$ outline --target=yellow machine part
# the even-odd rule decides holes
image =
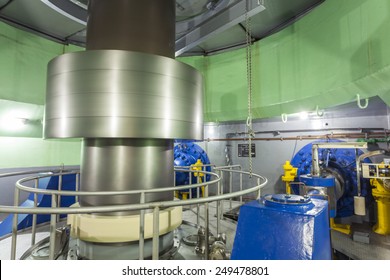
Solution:
[[[334,218],[330,218],[330,225],[331,229],[345,234],[350,235],[352,231],[351,230],[351,226],[346,224],[339,224],[334,222]]]
[[[286,192],[287,194],[291,194],[291,187],[290,182],[294,181],[294,180],[297,175],[297,168],[295,168],[291,165],[290,161],[286,161],[283,167],[285,173],[284,174],[282,177],[282,181],[286,182]]]
[[[373,226],[373,231],[378,234],[385,235],[390,235],[390,180],[375,179],[371,179],[370,182],[372,186],[372,194],[377,204],[377,224]]]
[[[199,158],[196,163],[192,165],[191,166],[191,170],[198,171],[202,171],[203,167],[203,164],[201,160]],[[204,177],[204,173],[200,172],[194,172],[194,176],[199,178],[199,183],[202,183],[202,177]],[[202,197],[206,196],[205,195],[205,187],[203,186],[201,187]]]
[[[190,168],[192,170],[198,172],[194,172],[194,176],[197,177],[198,177],[198,182],[201,183],[202,183],[202,177],[204,177],[204,173],[197,171],[202,171],[203,167],[203,164],[201,160],[199,158],[196,163],[191,165]],[[190,191],[181,191],[180,193],[182,197],[182,200],[186,200],[190,197],[189,196]],[[204,197],[205,193],[205,188],[203,185],[201,188],[202,193],[202,197]],[[175,197],[178,198],[179,198],[179,192],[177,191],[175,191]]]

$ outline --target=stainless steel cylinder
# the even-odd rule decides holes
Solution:
[[[172,151],[173,147],[173,140],[149,139],[119,139],[101,138],[99,139],[84,139],[83,146],[81,172],[81,186],[82,190],[93,191],[109,191],[144,190],[154,189],[161,187],[173,186],[173,164],[174,160]],[[140,203],[140,195],[129,195],[127,196],[89,196],[80,198],[80,204],[86,206],[125,204],[135,204]],[[145,194],[145,201],[154,201],[173,200],[173,192],[163,193]]]
[[[202,76],[190,66],[166,57],[129,51],[109,50],[97,50],[65,54],[54,59],[49,63],[46,100],[45,119],[45,138],[65,138],[70,137],[93,138],[131,138],[186,139],[203,139],[203,117],[202,113],[203,101],[203,91]]]
[[[174,58],[175,42],[175,1],[171,0],[101,0],[90,0],[88,7],[89,13],[87,25],[87,50],[101,50],[105,49],[128,50],[159,55]]]

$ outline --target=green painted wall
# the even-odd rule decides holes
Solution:
[[[253,47],[253,118],[263,118],[304,111],[313,111],[317,106],[324,108],[353,101],[358,93],[363,98],[378,95],[390,105],[390,0],[328,0],[294,24],[276,34],[258,42]],[[39,105],[44,105],[47,63],[53,58],[65,52],[83,50],[74,46],[64,46],[0,23],[0,100],[4,100]],[[198,69],[204,74],[206,91],[204,105],[205,121],[216,121],[245,120],[247,115],[247,90],[245,49],[207,57],[179,58]],[[34,138],[26,138],[31,135],[18,134],[19,138],[1,137],[1,167],[57,165],[61,164],[80,164],[80,142],[57,141],[53,142]]]
[[[378,95],[390,105],[390,0],[328,0],[294,24],[276,34],[258,42],[253,47],[253,118],[271,117],[303,111],[314,111],[317,105],[322,109],[356,100],[356,94],[367,97]],[[205,106],[205,121],[216,121],[243,120],[247,117],[247,107],[246,55],[244,49],[207,57],[197,57],[181,58],[180,60],[194,66],[203,73],[206,85]]]
[[[37,138],[5,137],[0,137],[0,168],[36,167],[47,166],[74,165],[80,165],[81,148],[81,140],[45,140]]]
[[[66,52],[83,50],[75,46],[65,46],[17,29],[0,22],[0,149],[0,168],[29,167],[68,165],[80,165],[80,154],[81,144],[80,140],[42,140],[42,126],[40,122],[43,116],[42,104],[44,105],[46,85],[46,73],[47,63],[53,58]],[[19,117],[28,118],[32,120],[19,129],[3,125],[4,122],[9,122],[10,114]]]
[[[0,99],[43,105],[45,100],[46,76],[47,65],[50,60],[55,57],[66,52],[83,50],[81,48],[73,46],[65,46],[17,29],[0,22]]]

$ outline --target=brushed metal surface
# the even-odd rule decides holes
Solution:
[[[117,0],[113,1],[99,0],[93,0],[88,2],[87,41],[87,50],[101,49],[110,49],[140,51],[144,53],[149,53],[174,58],[175,32],[175,0]]]
[[[112,50],[95,50],[83,52],[65,54],[54,59],[49,63],[45,115],[45,130],[44,134],[46,138],[63,138],[82,137],[86,138],[115,137],[121,138],[198,139],[203,139],[203,90],[202,77],[196,70],[189,66],[169,58],[154,55],[128,51]]]
[[[114,191],[143,190],[166,187],[174,185],[173,176],[173,140],[139,139],[116,139],[102,138],[100,139],[84,139],[83,144],[81,171],[81,191]],[[140,195],[130,195],[128,196],[114,196],[108,197],[96,196],[80,197],[80,204],[83,206],[95,206],[125,204],[136,204],[140,202]],[[145,202],[169,200],[173,199],[173,192],[146,194],[145,198]]]

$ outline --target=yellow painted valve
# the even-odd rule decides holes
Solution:
[[[377,204],[377,222],[374,226],[373,229],[377,234],[386,235],[390,234],[390,180],[375,179],[371,179],[370,182],[372,186],[372,194]]]
[[[199,158],[196,163],[191,165],[191,170],[198,171],[202,171],[203,164],[201,160]],[[202,181],[202,177],[204,177],[204,173],[200,172],[194,172],[194,176],[199,178],[199,183],[203,182]],[[205,194],[205,187],[203,186],[201,187],[202,195],[203,197]]]
[[[294,180],[297,175],[297,168],[295,168],[291,165],[289,161],[286,161],[284,165],[283,164],[283,168],[285,172],[283,176],[282,177],[282,181],[286,182],[286,192],[287,194],[291,194],[291,187],[290,182],[294,181]]]

